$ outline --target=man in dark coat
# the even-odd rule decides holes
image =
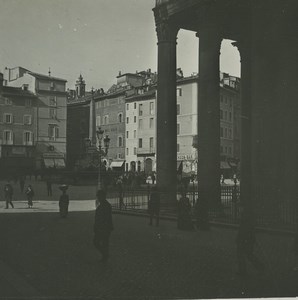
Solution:
[[[14,207],[14,206],[12,202],[13,190],[12,186],[11,185],[8,180],[6,185],[4,187],[4,194],[6,203],[6,207],[4,208],[8,209],[9,203],[13,209]]]
[[[109,240],[111,232],[114,229],[112,219],[112,209],[110,203],[106,199],[106,192],[103,190],[98,190],[96,195],[99,204],[96,209],[95,215],[94,232],[94,245],[102,255],[102,261],[105,262],[109,259]]]

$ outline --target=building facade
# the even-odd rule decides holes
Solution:
[[[39,74],[20,67],[10,69],[6,68],[4,74],[4,81],[6,86],[15,87],[26,89],[32,93],[37,97],[36,118],[36,134],[34,142],[36,149],[35,159],[36,169],[41,170],[44,168],[61,168],[65,167],[66,151],[66,121],[67,117],[66,100],[66,92],[65,90],[66,80],[60,78],[52,77],[49,71],[48,75]]]
[[[3,86],[3,74],[0,72],[0,171],[0,176],[13,176],[21,174],[30,174],[35,168],[35,156],[36,150],[35,143],[35,139],[37,135],[37,105],[38,99],[32,92],[28,91],[27,86],[19,88]]]

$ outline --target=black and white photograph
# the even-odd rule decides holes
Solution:
[[[133,300],[298,298],[298,0],[0,0],[0,300],[129,299]]]

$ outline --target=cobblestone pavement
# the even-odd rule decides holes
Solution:
[[[115,228],[111,237],[111,260],[105,265],[100,262],[100,256],[92,245],[94,211],[70,212],[68,219],[60,219],[57,213],[14,213],[0,214],[0,298],[13,297],[20,299],[24,297],[51,297],[55,299],[66,297],[73,299],[100,298],[140,299],[209,298],[269,297],[293,296],[297,295],[297,274],[291,271],[295,263],[291,248],[293,239],[288,236],[259,233],[257,253],[266,264],[266,273],[260,274],[249,268],[250,277],[243,279],[236,276],[235,230],[223,228],[213,228],[208,232],[196,231],[192,232],[178,231],[175,222],[162,220],[159,227],[149,226],[146,218],[117,214],[113,216]]]

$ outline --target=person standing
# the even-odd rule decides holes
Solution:
[[[148,209],[150,220],[149,225],[152,225],[154,216],[156,217],[156,226],[159,226],[159,222],[160,204],[160,196],[158,192],[157,187],[153,186],[151,191],[149,200],[148,205]]]
[[[107,262],[109,255],[109,241],[111,232],[114,228],[112,220],[112,208],[110,204],[106,199],[106,192],[103,190],[98,190],[96,196],[99,204],[96,209],[95,215],[94,230],[94,245],[101,254],[102,256],[101,262]]]
[[[60,215],[62,218],[66,218],[68,214],[69,201],[69,197],[66,193],[67,189],[68,189],[68,185],[64,184],[59,187],[59,188],[62,192],[62,195],[60,196],[59,203],[59,209]]]
[[[181,193],[181,197],[178,202],[178,209],[177,224],[177,228],[183,230],[194,230],[194,227],[192,222],[191,213],[191,205],[188,197],[186,197],[186,193],[183,191]]]
[[[8,209],[9,205],[10,204],[13,209],[14,207],[14,206],[12,202],[13,190],[13,189],[9,181],[5,184],[4,189],[4,194],[6,203],[6,207],[4,208]]]
[[[124,208],[125,206],[123,199],[123,182],[121,176],[120,176],[117,181],[116,184],[118,190],[119,200],[119,207],[121,211],[123,206]]]
[[[27,190],[26,188],[26,192],[28,203],[28,208],[32,208],[33,207],[33,203],[34,191],[31,185],[28,185]]]

